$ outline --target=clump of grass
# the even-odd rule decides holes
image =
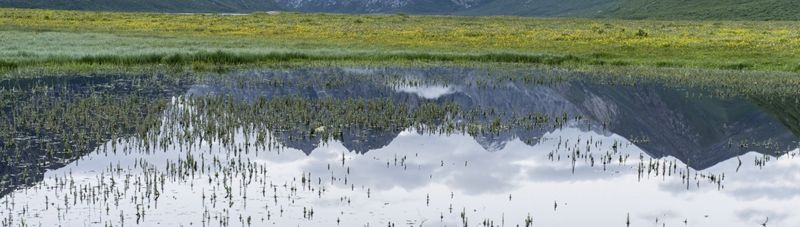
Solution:
[[[649,35],[650,34],[646,32],[646,31],[642,29],[638,29],[638,30],[635,34],[636,36],[641,37],[648,37]]]
[[[0,60],[0,70],[12,70],[17,68],[19,66],[16,63]]]
[[[744,62],[739,62],[741,63],[737,63],[724,65],[721,67],[722,69],[741,70],[745,70],[753,68],[753,64]]]
[[[162,62],[163,57],[159,55],[155,54],[150,54],[148,55],[127,56],[113,55],[108,55],[86,56],[81,57],[76,59],[72,59],[64,57],[55,57],[47,59],[43,62],[50,63],[67,63],[71,62],[91,65],[98,64],[126,65],[156,64]]]

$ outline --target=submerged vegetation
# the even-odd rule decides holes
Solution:
[[[467,19],[460,17],[436,16],[309,14],[286,13],[257,13],[246,15],[121,13],[9,9],[0,9],[0,36],[4,41],[0,46],[0,69],[10,69],[46,65],[147,64],[244,64],[269,65],[278,62],[342,61],[395,63],[400,62],[498,62],[570,66],[630,66],[799,72],[800,30],[795,22],[726,22],[636,21],[593,19],[551,19],[504,17],[479,17]]]

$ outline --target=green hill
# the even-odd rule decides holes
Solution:
[[[597,16],[632,19],[682,19],[725,20],[800,20],[800,1],[794,0],[620,0],[619,8],[603,14],[593,16]]]
[[[278,10],[282,9],[279,5],[272,0],[0,0],[0,7],[23,8],[46,9],[82,10],[101,11],[129,11],[152,12],[170,12],[179,13],[202,12],[227,12],[231,13],[251,11],[259,11]]]
[[[581,17],[599,15],[603,15],[607,12],[618,8],[618,0],[495,0],[484,3],[480,6],[460,11],[456,14],[469,15],[502,15],[525,16],[548,16],[571,17]]]

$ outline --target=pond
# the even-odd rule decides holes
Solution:
[[[0,224],[7,226],[507,226],[800,226],[800,216],[792,215],[800,206],[800,152],[797,97],[760,97],[706,87],[693,87],[643,80],[633,81],[536,69],[417,68],[345,67],[244,70],[212,75],[165,74],[48,76],[0,80],[0,155]]]

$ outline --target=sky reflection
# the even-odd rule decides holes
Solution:
[[[31,188],[18,191],[0,201],[5,206],[13,208],[15,218],[25,217],[29,224],[100,225],[118,219],[121,213],[134,219],[136,204],[149,206],[143,224],[180,225],[197,225],[204,212],[216,215],[229,215],[238,224],[238,215],[260,217],[271,215],[269,220],[258,220],[254,223],[308,226],[332,226],[339,218],[341,226],[384,225],[388,222],[451,226],[461,225],[459,214],[463,211],[473,225],[486,219],[511,226],[522,222],[529,213],[536,224],[547,226],[584,226],[588,225],[623,226],[629,212],[635,226],[682,226],[685,219],[690,226],[754,226],[768,217],[771,226],[789,226],[800,224],[800,219],[785,212],[800,208],[798,177],[800,166],[796,150],[761,167],[750,163],[761,154],[750,153],[739,158],[745,162],[736,173],[737,159],[732,159],[709,168],[701,173],[725,173],[724,189],[700,180],[699,187],[692,182],[689,188],[678,176],[647,176],[640,179],[637,174],[638,156],[646,154],[619,135],[606,136],[573,127],[547,133],[533,147],[517,139],[508,142],[502,150],[488,152],[469,135],[425,135],[409,130],[403,132],[388,145],[362,155],[349,152],[339,141],[329,141],[309,154],[290,148],[235,155],[221,145],[195,144],[191,152],[197,157],[202,156],[209,166],[213,157],[223,160],[246,160],[250,163],[269,167],[263,185],[239,185],[233,188],[233,206],[217,201],[216,206],[201,196],[220,192],[220,183],[209,183],[206,173],[185,180],[167,181],[162,198],[156,203],[124,199],[108,212],[101,206],[81,200],[65,211],[62,200],[51,204],[49,209],[43,209],[46,200],[69,194],[67,190],[52,190],[63,179],[75,180],[77,188],[97,186],[101,181],[107,184],[111,175],[121,182],[127,175],[107,173],[109,166],[119,166],[134,179],[140,179],[143,172],[134,167],[144,165],[156,169],[164,169],[169,160],[173,162],[186,156],[186,149],[155,150],[149,153],[109,153],[97,152],[58,170],[47,172],[46,180]],[[636,156],[636,161],[607,164],[606,169],[579,159],[574,165],[565,156],[560,160],[550,160],[547,155],[563,142],[589,139],[606,147],[615,142],[622,144],[618,154]],[[326,191],[322,193],[303,189],[293,193],[285,187],[300,187],[299,177],[309,173],[314,186]],[[301,210],[312,206],[316,213],[311,221],[303,219]],[[135,141],[116,145],[119,152],[127,146],[135,147]],[[278,185],[273,193],[279,198],[274,203],[268,184]],[[231,182],[240,182],[246,178],[232,174]],[[240,131],[237,135],[237,144],[245,140]],[[269,192],[262,197],[263,186]],[[112,149],[110,141],[105,148]],[[247,199],[239,198],[246,193]]]

